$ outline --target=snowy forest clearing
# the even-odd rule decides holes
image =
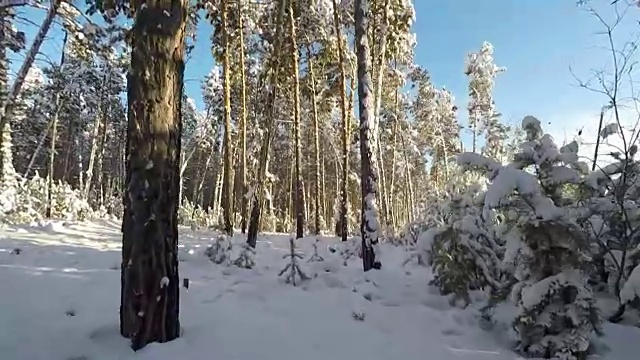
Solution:
[[[70,225],[55,221],[37,227],[11,226],[0,230],[0,283],[4,285],[0,302],[0,323],[3,331],[0,337],[0,352],[3,360],[198,359],[214,358],[219,360],[348,359],[489,359],[512,360],[518,358],[499,335],[479,330],[479,312],[471,306],[464,310],[450,306],[448,299],[438,294],[438,289],[427,284],[431,277],[429,269],[411,264],[403,266],[406,255],[405,248],[384,244],[382,248],[383,269],[362,273],[361,259],[353,256],[345,267],[338,251],[331,253],[328,248],[342,246],[336,238],[322,237],[318,251],[324,262],[307,262],[313,251],[313,237],[297,241],[304,258],[300,263],[305,273],[314,279],[296,287],[284,284],[277,275],[287,262],[282,256],[289,252],[288,234],[263,235],[259,237],[255,267],[251,270],[213,264],[203,253],[217,234],[180,228],[180,278],[189,280],[189,289],[181,288],[181,338],[166,344],[152,344],[137,353],[131,351],[129,341],[120,336],[118,326],[121,248],[120,223],[103,221]],[[606,336],[598,341],[600,356],[593,358],[617,360],[635,359],[640,329],[606,323]],[[243,243],[244,236],[236,236],[232,244]]]

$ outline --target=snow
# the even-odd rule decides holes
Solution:
[[[611,135],[617,134],[619,132],[619,128],[617,123],[610,123],[605,126],[602,129],[600,133],[600,137],[604,140]]]
[[[507,349],[507,340],[501,334],[480,330],[479,310],[471,306],[464,310],[452,307],[447,298],[439,295],[437,289],[427,285],[432,275],[427,267],[415,265],[401,266],[406,254],[404,248],[381,243],[383,269],[364,273],[360,259],[355,255],[344,267],[339,252],[328,252],[329,246],[342,246],[336,238],[320,237],[317,248],[324,261],[306,262],[313,253],[314,236],[298,240],[297,249],[304,257],[299,264],[311,279],[296,287],[284,284],[276,275],[290,260],[282,257],[290,251],[288,234],[267,234],[259,237],[254,268],[248,269],[214,264],[204,253],[218,235],[212,231],[194,231],[182,227],[179,252],[181,277],[190,279],[190,288],[181,290],[181,322],[183,329],[182,337],[167,344],[152,344],[137,353],[130,350],[128,342],[119,336],[118,321],[120,286],[120,222],[100,221],[89,223],[50,223],[31,226],[8,226],[0,229],[0,281],[3,290],[0,299],[0,352],[3,360],[51,360],[164,359],[277,360],[302,358],[306,360],[347,359],[461,360],[474,359],[514,360],[520,358]],[[601,359],[630,360],[635,358],[640,329],[606,323]],[[243,237],[239,235],[231,239],[235,258],[242,249]],[[501,319],[500,309],[496,309],[495,319]]]
[[[529,136],[528,140],[532,140],[536,138],[536,135],[542,134],[542,130],[540,121],[536,117],[528,115],[523,118],[521,127],[527,132]]]
[[[636,266],[622,288],[620,293],[620,297],[621,303],[626,303],[631,302],[637,298],[640,298],[640,266]]]

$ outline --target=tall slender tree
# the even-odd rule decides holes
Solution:
[[[293,119],[295,162],[295,196],[294,205],[296,224],[296,238],[302,238],[304,235],[304,223],[305,219],[304,212],[304,192],[302,180],[301,167],[302,156],[301,141],[300,104],[299,63],[298,48],[296,38],[296,27],[293,0],[289,0],[288,12],[289,14],[289,37],[291,50],[291,65],[292,77],[294,81],[293,100]]]
[[[341,22],[337,0],[333,0],[333,7],[334,29],[338,47],[338,56],[340,75],[339,74],[340,94],[340,110],[342,126],[342,172],[339,205],[339,217],[337,227],[337,235],[341,237],[342,241],[346,241],[348,234],[348,205],[349,155],[350,114],[348,114],[346,92],[345,52],[341,28]]]
[[[152,342],[166,342],[177,338],[180,331],[179,312],[178,240],[177,211],[178,207],[181,135],[182,94],[184,82],[185,30],[188,4],[186,0],[149,0],[142,2],[132,2],[132,10],[135,18],[132,33],[132,46],[130,70],[128,76],[128,125],[127,148],[128,153],[127,176],[127,190],[124,197],[125,209],[123,220],[122,283],[120,317],[121,333],[132,340],[132,348],[137,351]]]
[[[232,197],[233,191],[232,186],[233,178],[232,169],[233,154],[231,134],[231,109],[230,72],[231,68],[229,58],[230,45],[228,19],[228,0],[222,0],[221,7],[221,28],[223,43],[223,78],[224,100],[224,138],[223,142],[224,154],[223,184],[222,195],[222,203],[224,223],[224,229],[227,234],[233,235],[233,204]]]
[[[372,89],[370,52],[367,35],[368,15],[369,8],[367,0],[355,0],[354,4],[355,10],[355,33],[357,64],[358,94],[360,125],[361,182],[362,200],[361,226],[362,240],[362,254],[364,271],[381,268],[381,263],[377,261],[374,249],[378,242],[379,232],[379,224],[376,204],[377,178],[376,159],[375,152],[377,139]]]
[[[4,129],[12,115],[14,102],[20,93],[26,77],[33,64],[43,42],[47,35],[59,8],[63,0],[52,0],[48,11],[26,55],[23,63],[19,70],[15,80],[8,95],[0,105],[0,129]]]
[[[25,42],[25,38],[24,33],[16,31],[13,25],[14,12],[12,8],[8,7],[4,8],[0,8],[0,192],[16,192],[17,182],[13,165],[13,159],[11,147],[12,145],[10,123],[5,115],[5,105],[8,104],[11,98],[8,88],[8,83],[9,61],[7,55],[7,50],[17,52],[24,48]]]
[[[53,182],[55,162],[56,146],[58,123],[61,106],[61,94],[63,90],[60,85],[60,81],[57,81],[56,92],[54,96],[54,113],[52,117],[49,160],[49,168],[47,180],[48,181],[47,200],[47,217],[51,219],[53,211]],[[65,50],[68,38],[68,32],[65,31],[62,47],[61,55],[58,70],[62,71],[65,59]]]
[[[277,82],[280,71],[280,57],[283,33],[284,16],[286,9],[286,0],[279,0],[273,51],[269,57],[271,68],[269,76],[269,83],[270,87],[267,100],[267,111],[265,129],[265,133],[259,155],[260,156],[255,188],[253,195],[252,206],[249,226],[247,236],[247,242],[251,247],[255,248],[257,243],[257,237],[260,224],[260,218],[266,184],[269,158],[269,154],[274,131],[278,90]]]
[[[309,44],[307,44],[307,53],[308,69],[310,82],[309,86],[312,108],[313,127],[314,149],[314,234],[319,235],[321,231],[321,192],[321,170],[319,125],[317,99],[316,82],[314,67],[314,61]]]
[[[241,151],[241,197],[240,199],[241,203],[240,207],[241,217],[241,233],[246,233],[248,212],[247,186],[247,86],[245,66],[246,66],[245,59],[244,23],[243,9],[241,0],[237,0],[239,29],[238,28],[239,36],[240,67],[241,89],[241,123],[240,127],[241,135],[240,141]]]

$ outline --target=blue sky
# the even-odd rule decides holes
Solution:
[[[484,40],[494,44],[496,63],[508,69],[497,78],[494,95],[497,107],[506,122],[518,122],[525,114],[537,115],[544,123],[550,123],[552,132],[560,133],[566,131],[569,138],[574,129],[594,122],[601,106],[606,100],[601,96],[578,87],[569,70],[570,65],[580,76],[588,76],[589,69],[601,67],[610,63],[609,55],[598,46],[604,45],[605,38],[594,34],[602,29],[594,18],[576,6],[574,0],[415,0],[416,20],[413,30],[417,35],[416,62],[428,70],[437,86],[443,86],[452,91],[461,110],[460,115],[462,123],[466,121],[465,106],[467,99],[467,80],[463,72],[467,52],[478,49]],[[204,24],[199,31],[199,38],[192,58],[187,65],[185,74],[187,91],[201,105],[200,81],[213,67],[208,41],[211,27]],[[62,36],[58,29],[45,44],[44,52],[56,58]],[[638,24],[634,23],[620,27],[620,38],[624,39]],[[34,21],[40,21],[44,10],[27,10],[28,17]],[[634,9],[630,16],[633,21],[640,19],[640,9]],[[596,3],[609,4],[611,0],[592,0]],[[35,27],[27,30],[29,38],[33,37]]]

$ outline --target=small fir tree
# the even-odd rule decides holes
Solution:
[[[231,258],[232,244],[227,236],[222,234],[216,238],[215,242],[207,247],[205,254],[213,262],[217,264],[224,265],[231,265]]]
[[[549,134],[543,134],[539,120],[528,115],[521,124],[528,137],[511,163],[503,166],[493,160],[480,155],[469,153],[460,155],[459,162],[467,167],[484,169],[489,175],[491,182],[484,198],[484,211],[496,209],[506,214],[506,220],[510,225],[509,230],[505,235],[507,242],[504,262],[515,276],[516,282],[511,291],[512,298],[517,304],[517,312],[513,323],[518,339],[517,350],[525,356],[566,359],[584,359],[589,348],[591,334],[599,331],[601,319],[592,290],[588,286],[584,269],[590,259],[587,239],[571,215],[572,200],[565,196],[567,185],[581,183],[580,175],[575,169],[580,167],[577,154],[578,148],[575,142],[558,149]]]
[[[310,279],[302,270],[299,264],[299,260],[303,258],[302,253],[296,251],[295,242],[293,237],[289,239],[290,248],[290,252],[284,255],[282,259],[288,259],[288,262],[284,268],[279,272],[278,276],[282,277],[286,284],[291,284],[296,286],[302,282]]]

